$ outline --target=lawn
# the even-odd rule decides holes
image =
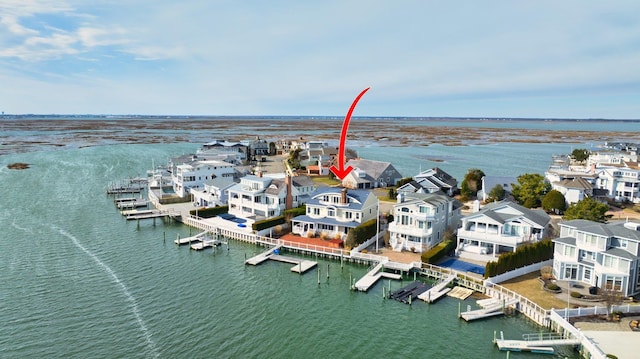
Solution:
[[[340,185],[340,181],[334,178],[331,178],[327,176],[314,176],[312,177],[311,177],[315,184],[319,185],[330,186],[335,186]]]
[[[559,309],[560,308],[565,308],[567,304],[566,300],[559,299],[552,293],[547,292],[542,289],[542,285],[540,281],[538,281],[539,273],[537,272],[533,272],[501,283],[500,285],[528,298],[529,299],[547,310],[553,308]]]

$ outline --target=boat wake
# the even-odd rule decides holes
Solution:
[[[106,272],[121,290],[131,304],[131,309],[142,332],[146,340],[148,346],[154,358],[158,358],[159,356],[156,346],[152,338],[151,334],[146,326],[138,308],[137,301],[122,281],[118,277],[115,272],[96,255],[82,245],[76,237],[62,229],[55,226],[53,226],[58,232],[70,239],[71,239],[75,246],[94,260],[94,262]]]

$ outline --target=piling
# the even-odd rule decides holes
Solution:
[[[318,272],[317,270],[318,278],[318,285],[320,285],[320,267],[318,267]]]
[[[329,264],[327,264],[327,280],[328,280],[330,276],[329,273]]]

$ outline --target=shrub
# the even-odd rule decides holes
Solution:
[[[580,293],[575,291],[571,291],[570,294],[571,297],[576,298],[582,298],[582,294]]]
[[[553,283],[550,283],[546,285],[546,288],[550,290],[555,291],[559,290],[560,288],[557,284]]]
[[[433,264],[443,257],[448,253],[455,248],[456,244],[454,241],[445,240],[440,243],[426,252],[423,252],[421,256],[421,262],[429,264]]]
[[[485,268],[485,278],[493,277],[506,272],[535,263],[536,263],[553,258],[553,242],[547,239],[531,244],[521,246],[514,252],[503,253],[499,258],[497,262],[488,262]]]
[[[255,222],[252,225],[252,229],[258,231],[279,225],[284,224],[285,220],[284,216],[279,216]]]
[[[197,212],[198,217],[205,218],[211,218],[221,214],[228,213],[228,206],[219,206],[217,207],[208,208],[202,209],[198,209]],[[190,210],[190,214],[194,216],[196,215],[196,210],[194,209],[195,210]]]

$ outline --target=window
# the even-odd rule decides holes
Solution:
[[[404,215],[402,216],[401,217],[401,224],[404,225],[408,225],[409,223],[409,217]]]
[[[345,213],[345,218],[350,219],[352,219],[353,215],[353,213],[349,211]]]
[[[584,271],[584,280],[590,282],[591,278],[591,269],[585,268]]]
[[[313,208],[313,214],[316,215],[320,215],[320,209],[318,208]]]
[[[573,264],[566,264],[565,267],[565,272],[564,279],[566,280],[570,279],[574,280],[577,279],[577,265]]]
[[[331,209],[333,208],[329,209],[328,210],[328,217],[335,217],[335,209]]]
[[[622,290],[622,286],[623,278],[621,277],[613,276],[611,277],[607,277],[605,284],[605,289],[610,290],[616,291],[620,291]]]

